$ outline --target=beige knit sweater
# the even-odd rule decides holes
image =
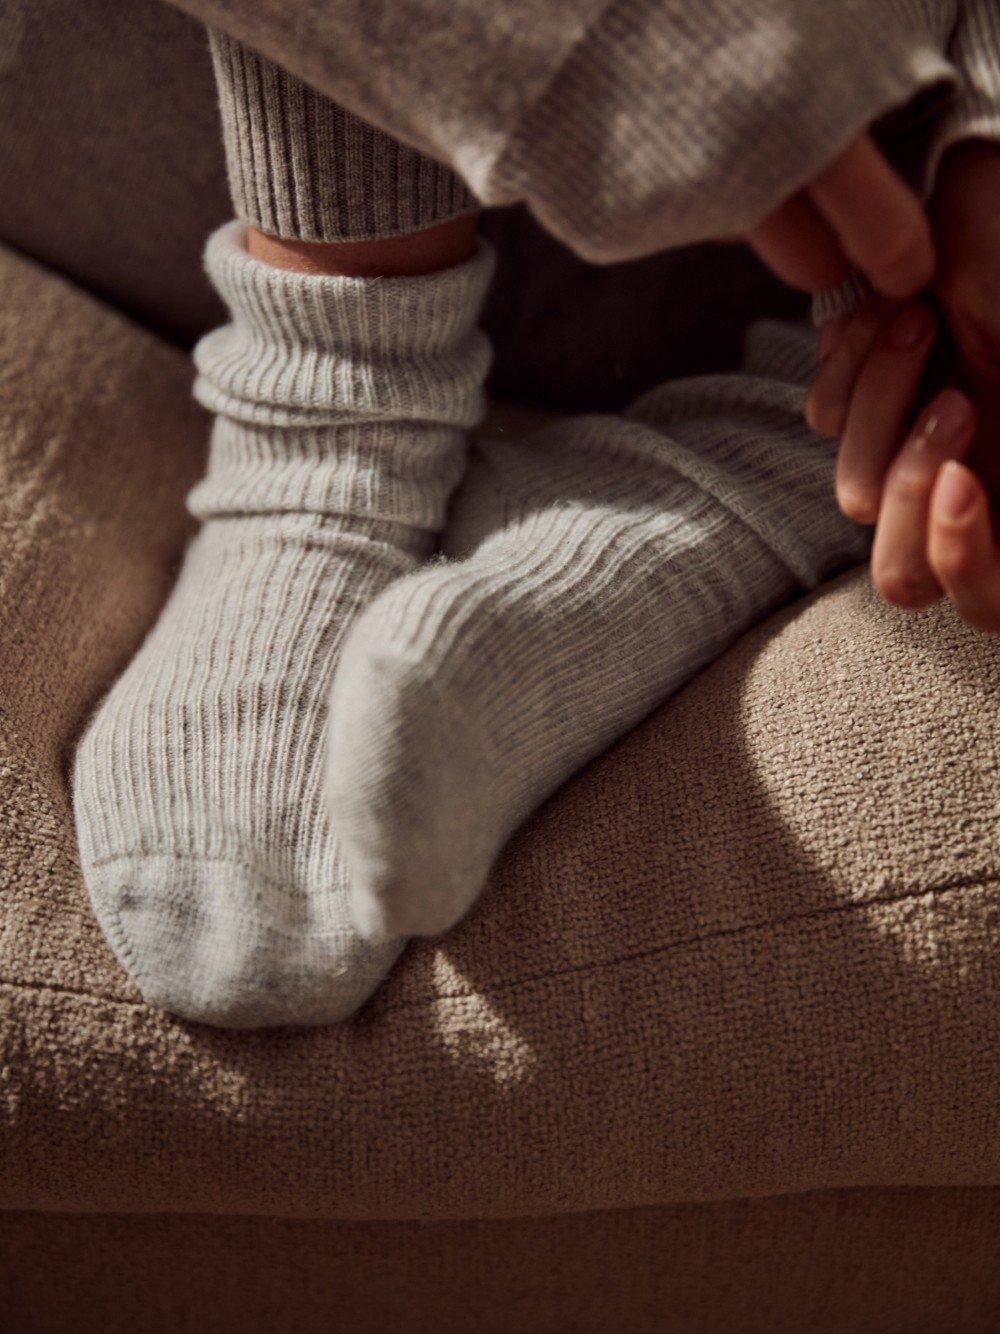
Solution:
[[[814,175],[862,128],[934,87],[947,103],[922,151],[925,179],[950,141],[976,134],[1000,135],[1000,8],[995,0],[568,0],[312,0],[174,0],[181,7],[260,50],[351,111],[455,169],[485,205],[526,202],[543,225],[585,257],[606,262],[747,229]]]

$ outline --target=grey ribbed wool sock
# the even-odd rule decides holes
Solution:
[[[432,276],[372,280],[306,275],[270,269],[245,254],[239,225],[231,224],[209,240],[207,270],[232,311],[232,323],[206,337],[197,348],[198,398],[217,414],[207,475],[189,499],[203,526],[187,552],[175,590],[146,643],[100,707],[76,753],[74,799],[84,876],[99,920],[114,950],[149,1002],[184,1016],[230,1027],[329,1022],[351,1013],[380,981],[401,946],[395,939],[374,947],[359,938],[349,919],[345,877],[322,800],[323,738],[329,689],[345,629],[370,600],[429,556],[465,459],[465,432],[480,416],[488,346],[474,327],[492,263],[484,245],[468,263]]]
[[[650,393],[622,417],[585,417],[561,422],[519,439],[503,436],[480,441],[449,518],[447,544],[454,563],[432,565],[387,589],[353,625],[346,642],[331,694],[329,788],[331,814],[351,873],[352,907],[360,930],[373,939],[445,930],[470,907],[505,839],[564,779],[631,727],[766,611],[838,566],[864,559],[868,535],[839,515],[833,496],[833,444],[811,435],[802,423],[802,391],[816,343],[812,333],[771,327],[756,334],[744,374],[677,381]]]

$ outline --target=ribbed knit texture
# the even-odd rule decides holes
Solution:
[[[485,245],[466,265],[428,277],[376,280],[308,276],[267,268],[245,254],[238,223],[216,232],[207,249],[208,272],[232,312],[232,323],[204,338],[196,350],[198,398],[217,414],[207,475],[190,496],[190,508],[202,522],[161,619],[92,722],[75,756],[74,799],[83,870],[101,928],[148,1002],[187,1017],[235,1027],[327,1022],[353,1012],[383,976],[401,946],[397,940],[374,948],[359,939],[348,918],[345,880],[322,799],[322,755],[327,696],[345,627],[374,596],[428,557],[465,459],[465,431],[479,419],[489,347],[474,327],[492,264]]]
[[[766,326],[754,334],[744,374],[682,380],[650,392],[623,416],[567,419],[524,438],[484,438],[455,501],[446,539],[452,564],[430,566],[388,589],[351,627],[334,683],[330,724],[329,806],[351,873],[352,902],[359,929],[373,938],[444,931],[466,911],[477,895],[502,844],[531,811],[573,772],[615,740],[797,587],[810,587],[838,567],[865,558],[869,536],[839,514],[833,496],[833,445],[813,436],[802,423],[802,389],[813,363],[816,339],[808,331]]]
[[[410,233],[478,209],[478,202],[453,171],[356,117],[269,60],[214,29],[209,34],[219,96],[231,192],[237,217],[263,231],[280,236],[319,241],[371,239]]]

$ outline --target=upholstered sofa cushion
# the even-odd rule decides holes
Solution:
[[[411,946],[392,977],[356,1021],[324,1030],[239,1034],[190,1025],[147,1009],[115,963],[92,918],[76,863],[65,776],[67,755],[82,721],[153,620],[187,529],[181,499],[199,465],[206,423],[189,402],[186,360],[53,276],[5,252],[0,268],[0,1208],[228,1212],[355,1219],[501,1217],[858,1186],[1000,1184],[1000,976],[999,649],[940,609],[909,618],[877,603],[859,571],[774,617],[557,795],[512,842],[480,907],[449,937]]]
[[[555,1334],[609,1334],[991,1334],[1000,1329],[1000,1269],[996,1263],[1000,1191],[970,1188],[848,1191],[535,1218],[407,1223],[200,1216],[0,1214],[0,1301],[6,1334],[285,1334]]]

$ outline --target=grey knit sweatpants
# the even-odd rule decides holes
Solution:
[[[348,112],[275,64],[214,29],[209,36],[218,89],[230,185],[236,217],[260,230],[281,237],[315,241],[360,240],[406,234],[476,210],[477,201],[455,173]]]

